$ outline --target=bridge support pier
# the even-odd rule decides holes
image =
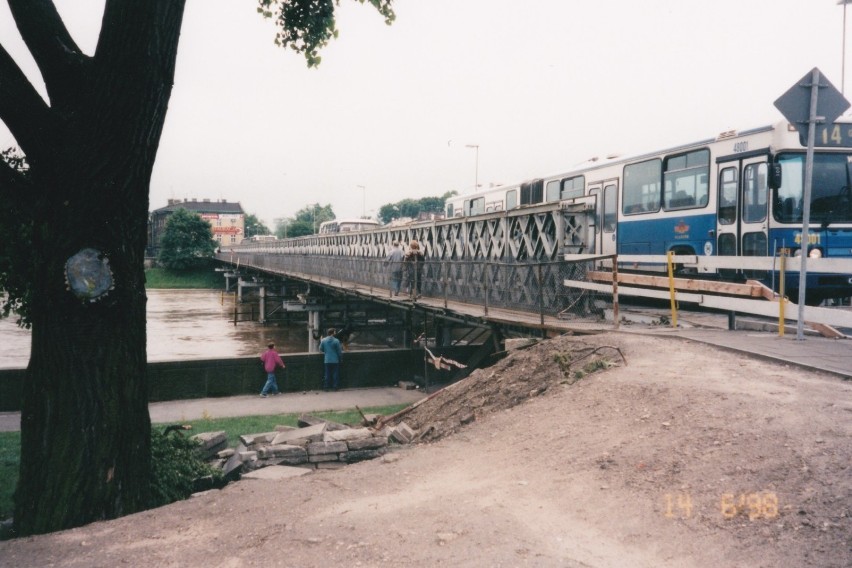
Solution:
[[[262,285],[259,289],[259,310],[258,323],[265,324],[266,322],[266,287]]]
[[[310,310],[308,313],[308,324],[307,328],[308,336],[308,353],[318,353],[318,344],[314,337],[316,332],[322,337],[322,331],[319,329],[320,325],[320,312],[317,310]]]

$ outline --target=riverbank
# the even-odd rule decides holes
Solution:
[[[199,267],[199,268],[176,271],[163,268],[150,268],[145,271],[146,289],[207,289],[220,290],[224,289],[224,279],[221,273],[214,271],[214,265]]]

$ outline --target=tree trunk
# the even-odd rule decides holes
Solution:
[[[171,92],[183,4],[182,0],[111,1],[107,2],[96,56],[80,67],[69,67],[48,84],[52,113],[58,119],[53,152],[35,155],[29,170],[36,196],[32,254],[36,274],[31,301],[32,351],[24,389],[20,478],[16,495],[14,525],[18,535],[48,532],[139,511],[148,505],[150,481],[150,423],[148,401],[144,272],[149,182]],[[75,272],[66,275],[66,262],[83,249],[93,249],[108,265],[113,287],[104,296],[74,288]]]

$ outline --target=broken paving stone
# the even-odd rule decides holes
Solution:
[[[360,428],[358,429],[352,429],[327,432],[324,433],[322,439],[326,442],[345,441],[363,439],[372,437],[372,432],[367,428]]]
[[[259,457],[264,459],[275,458],[305,458],[307,455],[305,448],[301,446],[286,444],[281,444],[279,445],[275,445],[265,446],[259,449],[258,452]]]
[[[350,451],[374,449],[382,448],[387,446],[388,442],[387,437],[372,437],[364,439],[352,440],[346,442]]]
[[[249,447],[253,445],[262,443],[267,444],[271,443],[274,438],[280,433],[278,432],[267,432],[265,433],[261,433],[241,435],[239,439],[245,446]]]
[[[348,447],[346,443],[341,441],[336,442],[323,442],[309,443],[306,448],[309,456],[316,455],[337,454],[348,451]]]
[[[323,454],[309,455],[307,460],[311,463],[331,462],[335,462],[346,461],[345,458],[341,459],[342,454],[338,453],[333,454]]]
[[[312,426],[323,423],[327,425],[325,429],[329,431],[336,430],[344,430],[349,428],[349,426],[330,421],[311,415],[304,414],[299,416],[297,422],[300,427]]]
[[[404,421],[392,428],[390,439],[401,444],[407,444],[411,442],[415,435],[414,430],[409,427]]]
[[[327,428],[327,423],[321,423],[315,425],[286,431],[278,433],[270,443],[274,445],[286,444],[297,445],[304,445],[309,442],[317,442],[323,440],[323,434]]]
[[[203,461],[213,458],[221,451],[227,448],[227,435],[223,430],[216,432],[208,432],[197,434],[190,438],[197,441],[201,444],[198,449],[198,453]]]

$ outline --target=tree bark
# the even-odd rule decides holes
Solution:
[[[35,278],[31,299],[32,351],[24,389],[20,477],[16,494],[14,526],[18,535],[48,532],[143,510],[148,504],[150,480],[150,424],[148,401],[144,271],[149,183],[173,82],[177,47],[184,6],[184,0],[107,0],[97,51],[92,59],[74,52],[76,46],[60,42],[68,58],[56,54],[57,22],[46,0],[9,0],[18,25],[48,84],[51,120],[35,117],[52,128],[48,136],[28,138],[29,179],[32,183],[34,232],[31,252]],[[108,261],[114,288],[97,299],[80,298],[69,290],[64,268],[68,259],[86,247],[96,250]]]

